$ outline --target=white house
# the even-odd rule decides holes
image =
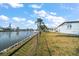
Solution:
[[[79,21],[67,21],[69,22],[65,22],[59,25],[56,29],[57,32],[66,33],[71,34],[75,34],[79,35]]]

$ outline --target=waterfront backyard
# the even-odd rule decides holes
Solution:
[[[11,52],[7,52],[7,54],[5,51],[5,55],[21,56],[77,56],[78,55],[79,57],[79,36],[71,35],[64,34],[60,33],[52,32],[42,32],[41,35],[37,35],[30,39],[30,41],[29,41],[20,48],[17,50],[16,49],[16,53],[15,51],[14,53],[12,49],[8,51],[12,51]],[[3,53],[2,55],[4,55]]]

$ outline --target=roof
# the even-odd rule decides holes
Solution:
[[[68,22],[63,22],[63,23],[56,27],[56,29],[62,25],[66,23],[79,23],[79,21],[66,21]]]

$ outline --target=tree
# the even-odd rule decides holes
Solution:
[[[43,22],[44,21],[40,18],[37,18],[37,21],[35,22],[37,25],[38,32],[39,31],[41,31],[41,26]]]
[[[37,18],[37,21],[35,23],[37,24],[37,28],[39,32],[44,31],[48,30],[47,29],[46,25],[44,24],[43,19],[39,18]]]
[[[48,29],[46,25],[41,25],[41,27],[42,31],[46,32]]]

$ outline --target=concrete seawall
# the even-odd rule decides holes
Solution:
[[[11,50],[15,50],[8,54],[9,55],[10,55],[20,48],[26,43],[32,39],[30,38],[32,38],[38,34],[39,33],[36,33],[32,35],[28,37],[27,37],[21,41],[16,43],[13,45],[1,51],[0,50],[0,55],[8,55],[6,53],[10,52],[8,51]]]

